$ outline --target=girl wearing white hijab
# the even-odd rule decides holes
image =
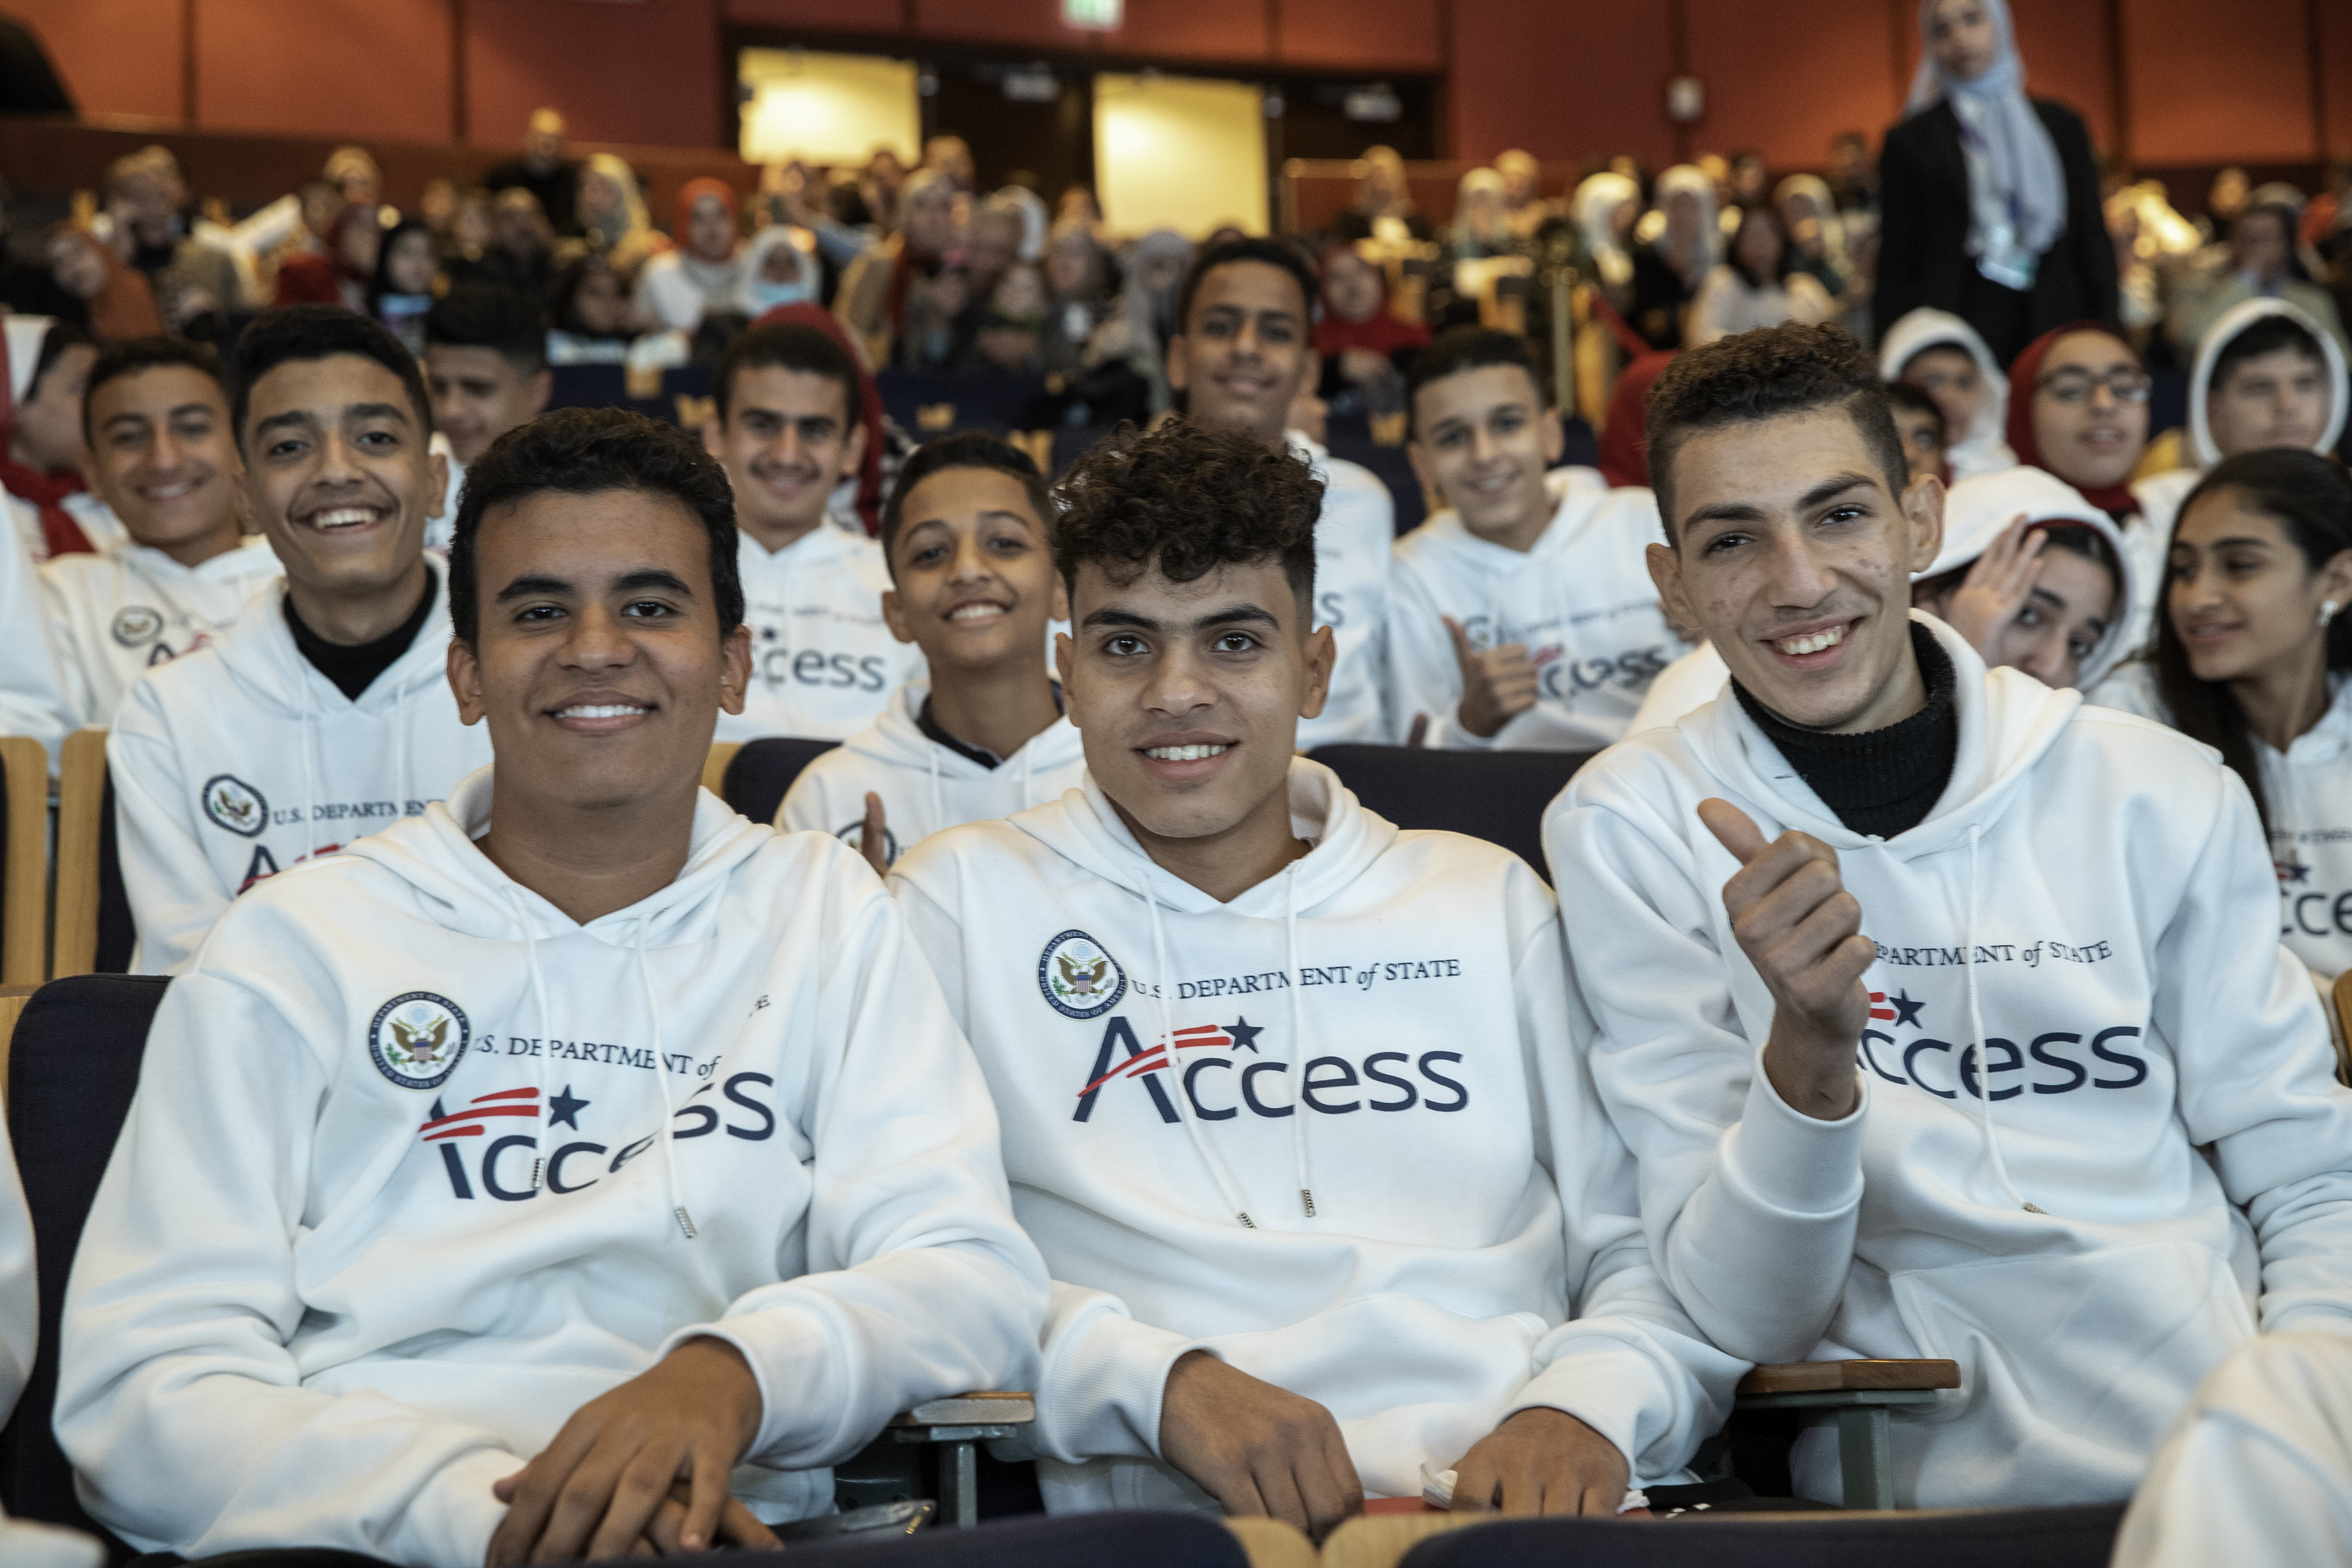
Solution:
[[[1945,416],[1948,434],[1946,458],[1951,482],[2014,468],[2019,460],[2005,438],[2008,405],[2008,379],[1981,337],[1965,321],[1947,311],[1921,308],[1908,313],[1887,329],[1880,346],[1880,374],[1886,382],[1906,381],[1929,395]]]
[[[1665,170],[1655,184],[1654,205],[1662,224],[1653,242],[1640,246],[1633,255],[1633,312],[1628,324],[1655,349],[1683,347],[1683,313],[1720,258],[1722,242],[1714,183],[1703,171],[1692,164],[1678,164]]]
[[[1612,171],[1604,171],[1587,177],[1577,188],[1570,208],[1592,282],[1622,314],[1631,304],[1633,264],[1625,245],[1639,202],[1639,188],[1631,178]]]
[[[2074,319],[2115,320],[2118,275],[2099,203],[2099,184],[2086,131],[2079,115],[2063,104],[2028,98],[2006,0],[1921,0],[1923,57],[1900,123],[1887,132],[1881,158],[1883,218],[1876,294],[1877,319],[1890,322],[1923,305],[1951,311],[1975,326],[2002,364],[2041,333]]]

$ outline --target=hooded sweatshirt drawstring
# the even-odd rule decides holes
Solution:
[[[1297,939],[1296,874],[1299,861],[1294,860],[1285,871],[1286,956],[1294,1052],[1300,1068],[1293,1096],[1292,1138],[1295,1169],[1305,1216],[1312,1220],[1318,1215],[1312,1189],[1307,1131],[1307,1107],[1304,1100],[1306,1073],[1308,1058],[1306,1048]]]
[[[1148,872],[1141,891],[1146,902],[1152,931],[1161,1039],[1180,1117],[1195,1149],[1211,1173],[1223,1201],[1244,1228],[1258,1228],[1240,1199],[1231,1173],[1204,1138],[1191,1106],[1181,1068],[1177,1064],[1177,1047],[1166,993],[1171,982],[1160,902],[1150,886]]]
[[[933,825],[944,824],[948,819],[944,800],[942,777],[938,756],[940,749],[936,744],[925,748],[929,764],[930,801]]]
[[[676,1135],[674,1099],[668,1082],[670,1069],[664,1053],[661,1028],[662,1011],[650,974],[646,942],[647,921],[640,917],[636,924],[635,948],[637,973],[650,1018],[656,1078],[660,1085],[665,1114],[662,1147],[666,1175],[673,1213],[686,1238],[690,1241],[696,1238],[697,1231],[685,1202],[674,1147]]]
[[[1978,870],[1979,826],[1971,822],[1969,832],[1969,886],[1964,930],[1964,982],[1973,1049],[1976,1058],[1981,1137],[1996,1180],[2005,1194],[2025,1211],[2036,1214],[2047,1213],[2024,1198],[2011,1182],[1992,1123],[1992,1090],[1988,1045],[1980,1012],[1974,954],[1978,909]]]
[[[539,945],[529,910],[519,891],[510,886],[507,890],[508,900],[521,931],[526,952],[526,963],[537,1015],[534,1026],[542,1031],[539,1050],[533,1052],[534,1081],[538,1103],[543,1116],[548,1104],[546,1037],[551,1020],[543,975],[539,957]],[[544,1154],[534,1160],[530,1188],[534,1194],[542,1186]]]

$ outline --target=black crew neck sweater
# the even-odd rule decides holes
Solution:
[[[1746,712],[1849,831],[1890,838],[1917,825],[1930,812],[1950,780],[1957,755],[1956,671],[1949,658],[1926,627],[1914,621],[1908,629],[1928,697],[1920,711],[1886,728],[1858,733],[1831,733],[1792,726],[1770,712],[1734,679],[1730,685]]]
[[[428,565],[426,587],[418,605],[401,626],[383,637],[362,645],[348,646],[330,642],[310,628],[298,615],[289,595],[283,602],[283,613],[299,652],[350,700],[356,701],[377,678],[405,654],[422,630],[436,598],[437,580]]]

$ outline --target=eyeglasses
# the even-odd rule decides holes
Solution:
[[[2105,386],[2115,400],[2124,404],[2137,404],[2148,401],[2153,379],[2144,372],[2118,367],[2100,376],[2074,368],[2057,371],[2036,379],[2036,392],[2046,392],[2063,405],[2079,405],[2090,399],[2095,387]]]

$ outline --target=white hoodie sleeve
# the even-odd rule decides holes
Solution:
[[[0,623],[19,628],[8,640],[0,659],[0,733],[40,740],[55,769],[64,737],[73,724],[77,709],[68,692],[63,665],[56,652],[37,571],[9,516],[0,515]]]
[[[119,862],[138,938],[133,970],[142,973],[176,974],[188,967],[207,932],[231,901],[197,837],[190,807],[194,797],[154,680],[136,681],[118,710],[106,751],[115,797]]]
[[[1461,731],[1457,712],[1462,692],[1459,663],[1442,614],[1418,572],[1402,553],[1394,562],[1384,614],[1383,638],[1391,727],[1401,742],[1408,737],[1416,716],[1426,716],[1430,723],[1424,743],[1430,746],[1453,745],[1483,746],[1492,742]]]
[[[1566,1228],[1567,1280],[1572,1316],[1540,1340],[1532,1352],[1534,1374],[1511,1408],[1552,1407],[1571,1414],[1611,1440],[1626,1456],[1636,1479],[1663,1479],[1675,1475],[1730,1413],[1734,1385],[1748,1365],[1707,1344],[1660,1278],[1641,1225],[1636,1164],[1601,1103],[1588,1068],[1592,1020],[1565,965],[1559,924],[1548,918],[1532,935],[1514,968],[1522,1051],[1538,1098],[1538,1155],[1556,1182]]]
[[[478,1562],[504,1510],[489,1489],[523,1464],[495,1434],[369,1392],[339,1396],[309,1389],[287,1344],[305,1311],[294,1270],[294,1239],[305,1222],[318,1108],[330,1085],[318,1057],[282,1013],[253,991],[200,969],[170,985],[151,1030],[138,1093],[94,1203],[67,1294],[55,1426],[94,1517],[134,1542],[195,1557],[293,1543],[360,1552],[402,1563],[442,1565]]]
[[[1597,1024],[1591,1065],[1602,1101],[1639,1162],[1642,1216],[1651,1252],[1668,1287],[1708,1339],[1738,1357],[1758,1363],[1801,1360],[1819,1343],[1842,1299],[1853,1256],[1863,1190],[1860,1151],[1868,1096],[1842,1121],[1822,1121],[1790,1110],[1774,1091],[1759,1060],[1763,1042],[1743,1034],[1732,995],[1732,966],[1747,969],[1745,957],[1719,951],[1714,932],[1720,889],[1700,874],[1690,847],[1634,796],[1639,781],[1614,779],[1609,805],[1582,797],[1577,783],[1546,817],[1545,851],[1559,889],[1572,972]]]
[[[2152,1020],[2177,1055],[2180,1117],[2190,1143],[2210,1148],[2224,1188],[2255,1227],[2262,1262],[2261,1322],[2264,1329],[2311,1328],[2352,1332],[2352,1092],[2334,1081],[2335,1052],[2316,994],[2302,964],[2275,937],[2276,875],[2251,797],[2236,773],[2218,770],[2225,795],[2176,911],[2158,942],[2153,970],[2161,978]]]
[[[865,888],[835,890],[837,905],[856,911],[831,930],[824,972],[843,977],[816,1004],[827,1013],[823,1037],[840,1042],[831,1060],[813,1064],[802,1116],[814,1154],[805,1273],[752,1291],[734,1302],[719,1322],[678,1330],[663,1351],[700,1334],[722,1337],[743,1352],[761,1382],[765,1414],[747,1458],[780,1470],[814,1468],[848,1458],[903,1408],[946,1394],[1032,1385],[1048,1286],[1042,1259],[1012,1215],[994,1110],[983,1076],[896,906],[855,856],[832,857],[832,876]]]
[[[37,1348],[38,1314],[31,1220],[5,1124],[0,1118],[0,1424],[6,1421],[29,1378]]]

